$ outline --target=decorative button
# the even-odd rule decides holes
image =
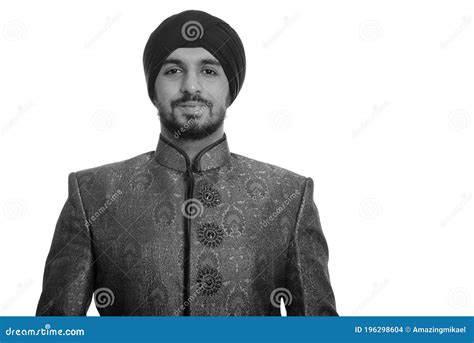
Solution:
[[[197,281],[200,291],[203,295],[210,296],[214,295],[218,292],[222,285],[222,278],[221,274],[217,270],[217,269],[209,266],[205,266],[199,269],[198,272]]]
[[[214,248],[218,246],[222,243],[223,237],[223,230],[217,224],[210,222],[201,224],[200,225],[197,233],[199,241],[205,246]]]
[[[214,207],[220,204],[221,200],[219,192],[213,187],[211,185],[207,184],[202,186],[201,187],[199,191],[199,199],[204,206],[209,207]]]

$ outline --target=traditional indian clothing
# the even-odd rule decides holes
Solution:
[[[313,180],[276,166],[231,153],[225,136],[202,150],[192,162],[180,148],[161,135],[156,150],[123,161],[69,174],[69,196],[59,217],[45,268],[43,288],[36,315],[86,315],[93,295],[100,315],[225,315],[280,316],[280,297],[286,304],[287,314],[304,316],[337,315],[328,269],[328,246],[321,227],[318,210],[313,200]]]

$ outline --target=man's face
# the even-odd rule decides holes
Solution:
[[[173,134],[179,131],[179,137],[186,139],[198,139],[208,136],[222,126],[229,101],[229,91],[228,80],[222,67],[216,58],[203,48],[179,48],[172,52],[165,61],[155,81],[155,105],[158,109],[161,123]]]

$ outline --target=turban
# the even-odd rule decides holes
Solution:
[[[235,100],[244,82],[246,61],[243,44],[234,29],[221,19],[202,11],[189,10],[173,15],[165,20],[152,32],[144,49],[143,61],[149,97],[153,102],[155,95],[154,85],[157,76],[166,58],[175,50],[182,47],[203,47],[219,61],[229,82],[230,104]]]

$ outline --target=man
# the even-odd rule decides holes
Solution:
[[[281,302],[285,303],[288,316],[337,315],[328,269],[328,248],[321,226],[317,208],[313,200],[313,180],[284,169],[230,153],[223,125],[226,110],[236,98],[244,81],[246,60],[243,46],[237,34],[227,23],[202,11],[186,11],[167,18],[151,35],[144,50],[144,64],[149,96],[158,110],[161,124],[161,133],[156,150],[123,161],[69,174],[69,196],[59,218],[45,268],[42,292],[36,315],[86,315],[92,296],[101,315],[280,315]]]

